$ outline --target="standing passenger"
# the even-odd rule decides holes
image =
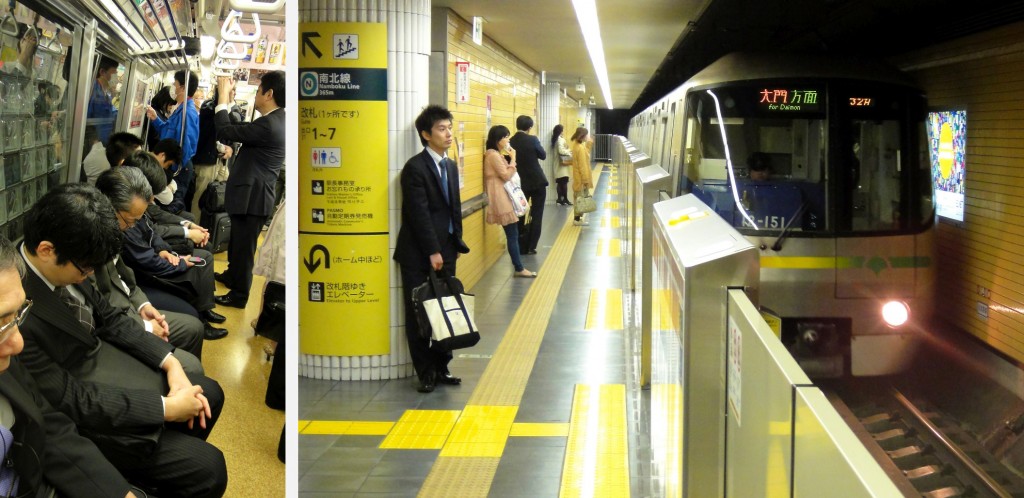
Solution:
[[[274,186],[285,159],[285,72],[272,71],[263,76],[255,97],[255,108],[262,116],[249,124],[231,125],[229,111],[232,104],[231,97],[235,82],[229,77],[218,78],[218,103],[215,116],[216,138],[222,142],[241,142],[226,185],[224,209],[230,216],[232,231],[228,249],[228,268],[218,277],[231,291],[216,298],[216,304],[244,309],[249,297],[257,240],[268,217],[273,213],[275,206]]]
[[[406,332],[410,352],[420,383],[418,391],[428,393],[434,390],[435,382],[456,385],[462,380],[450,374],[447,366],[452,357],[451,352],[440,352],[430,349],[430,340],[421,336],[411,298],[413,289],[428,280],[428,272],[444,269],[451,276],[455,275],[457,254],[470,252],[462,237],[461,199],[458,183],[458,171],[454,163],[447,158],[446,153],[452,142],[452,115],[446,108],[432,105],[425,108],[417,118],[415,124],[424,151],[410,158],[403,167],[400,181],[402,189],[402,221],[393,258],[400,265],[406,316]]]
[[[525,216],[517,223],[520,236],[520,250],[522,254],[536,254],[536,248],[540,237],[546,196],[546,189],[549,184],[539,160],[546,160],[546,152],[537,137],[528,134],[534,124],[533,119],[525,115],[520,115],[516,121],[517,132],[509,141],[510,146],[518,152],[518,169],[521,180],[521,187],[525,196],[531,205],[529,216],[531,220],[527,227]]]
[[[172,200],[167,207],[171,212],[176,214],[182,212],[186,208],[184,199],[188,193],[193,175],[192,159],[196,152],[199,132],[199,116],[198,111],[194,105],[181,105],[190,101],[198,86],[198,77],[194,72],[188,71],[188,80],[186,88],[186,70],[179,70],[174,75],[173,96],[179,107],[165,120],[160,118],[153,107],[147,107],[147,114],[152,123],[152,127],[158,131],[161,139],[172,139],[180,144],[182,151],[182,156],[174,175],[177,187]],[[184,120],[184,135],[182,135],[182,124]]]
[[[572,146],[571,150],[572,158],[572,179],[574,195],[574,199],[579,196],[584,189],[589,189],[593,188],[593,184],[590,160],[590,153],[593,143],[586,128],[578,127],[571,138]],[[579,226],[585,226],[588,224],[582,220],[582,215],[574,215],[574,225]]]
[[[485,190],[489,202],[486,208],[485,222],[503,226],[507,241],[507,248],[514,267],[514,277],[535,278],[537,273],[527,270],[521,262],[518,229],[519,218],[514,211],[512,201],[504,187],[504,183],[510,180],[517,170],[516,157],[518,152],[509,145],[509,131],[505,126],[497,125],[489,130],[484,158],[484,180]],[[499,151],[507,152],[511,158],[510,162],[506,160]]]
[[[116,118],[117,110],[112,102],[112,82],[119,65],[117,61],[106,56],[102,56],[97,66],[96,78],[90,98],[87,113],[87,123],[96,127],[97,133],[101,142],[106,143],[113,129],[113,124]]]
[[[551,143],[552,161],[554,165],[554,174],[556,178],[556,186],[558,198],[556,203],[560,205],[568,206],[572,205],[567,196],[571,162],[572,158],[571,151],[566,144],[563,134],[564,127],[560,123],[554,127],[551,137]]]

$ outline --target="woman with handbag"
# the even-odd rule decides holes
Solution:
[[[525,269],[520,259],[518,228],[517,222],[519,217],[515,212],[512,199],[505,187],[505,183],[511,181],[516,172],[515,151],[509,144],[510,132],[506,126],[496,125],[489,129],[483,163],[485,192],[489,200],[485,213],[485,222],[503,226],[507,241],[507,248],[515,270],[514,277],[523,278],[535,278],[537,274]],[[509,155],[510,160],[506,160],[500,151]]]
[[[593,187],[590,159],[590,154],[593,142],[587,129],[579,126],[571,138],[572,170],[572,181],[575,201],[582,196],[589,197],[590,191]],[[587,223],[583,221],[583,215],[578,212],[574,216],[574,225],[586,227]]]
[[[551,137],[551,156],[554,163],[554,175],[556,179],[556,187],[558,197],[556,203],[560,205],[569,206],[573,205],[567,197],[570,172],[570,167],[572,164],[572,154],[562,134],[564,129],[563,125],[559,124],[554,127]]]

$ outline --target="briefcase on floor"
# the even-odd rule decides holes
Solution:
[[[415,307],[421,335],[431,339],[431,349],[446,351],[471,347],[479,341],[480,335],[473,320],[474,295],[465,293],[463,284],[456,278],[442,270],[437,272],[429,272],[427,281],[412,290],[412,300]]]

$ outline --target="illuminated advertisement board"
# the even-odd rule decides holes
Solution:
[[[932,112],[928,114],[927,128],[931,168],[932,183],[935,194],[937,212],[939,216],[958,221],[964,221],[964,190],[966,171],[966,146],[967,112],[963,110]]]

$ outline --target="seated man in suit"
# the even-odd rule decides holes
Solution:
[[[2,455],[11,467],[0,470],[0,493],[37,498],[54,496],[88,498],[102,496],[131,498],[136,496],[130,485],[89,439],[78,434],[73,422],[64,414],[54,409],[41,394],[32,378],[16,356],[25,344],[18,328],[33,303],[26,298],[21,282],[26,267],[13,244],[0,236],[0,404],[9,406],[0,419],[0,424],[11,433],[3,433],[5,438],[12,438],[14,443],[10,452]],[[17,489],[11,490],[4,485],[7,478],[16,479]]]
[[[198,313],[199,319],[204,322],[206,329],[211,331],[209,338],[218,339],[226,336],[227,330],[213,328],[211,323],[224,323],[225,317],[214,311],[214,292],[213,255],[204,249],[195,249],[189,254],[179,255],[157,232],[151,219],[147,213],[143,215],[124,231],[124,242],[121,252],[126,264],[134,271],[140,285],[148,294],[151,290],[165,292],[179,297],[187,301]]]
[[[186,350],[200,359],[204,337],[211,340],[225,337],[226,330],[206,326],[194,316],[173,312],[161,313],[151,304],[146,295],[137,285],[134,273],[118,254],[111,262],[96,269],[90,280],[111,305],[145,326],[146,330],[166,338],[173,346]],[[121,231],[129,229],[143,215],[152,195],[151,187],[139,169],[131,166],[121,166],[101,174],[96,183],[97,188],[110,200],[115,210]]]
[[[119,252],[121,236],[116,214],[109,201],[94,187],[77,182],[58,186],[48,192],[26,214],[24,243],[18,248],[28,267],[23,280],[25,294],[35,303],[20,327],[26,343],[22,358],[47,401],[74,421],[80,433],[92,440],[123,475],[149,493],[161,496],[222,497],[228,477],[222,452],[205,441],[219,417],[224,398],[219,384],[202,374],[202,366],[195,357],[146,332],[139,324],[113,307],[90,285],[81,285],[94,268],[105,265]]]

